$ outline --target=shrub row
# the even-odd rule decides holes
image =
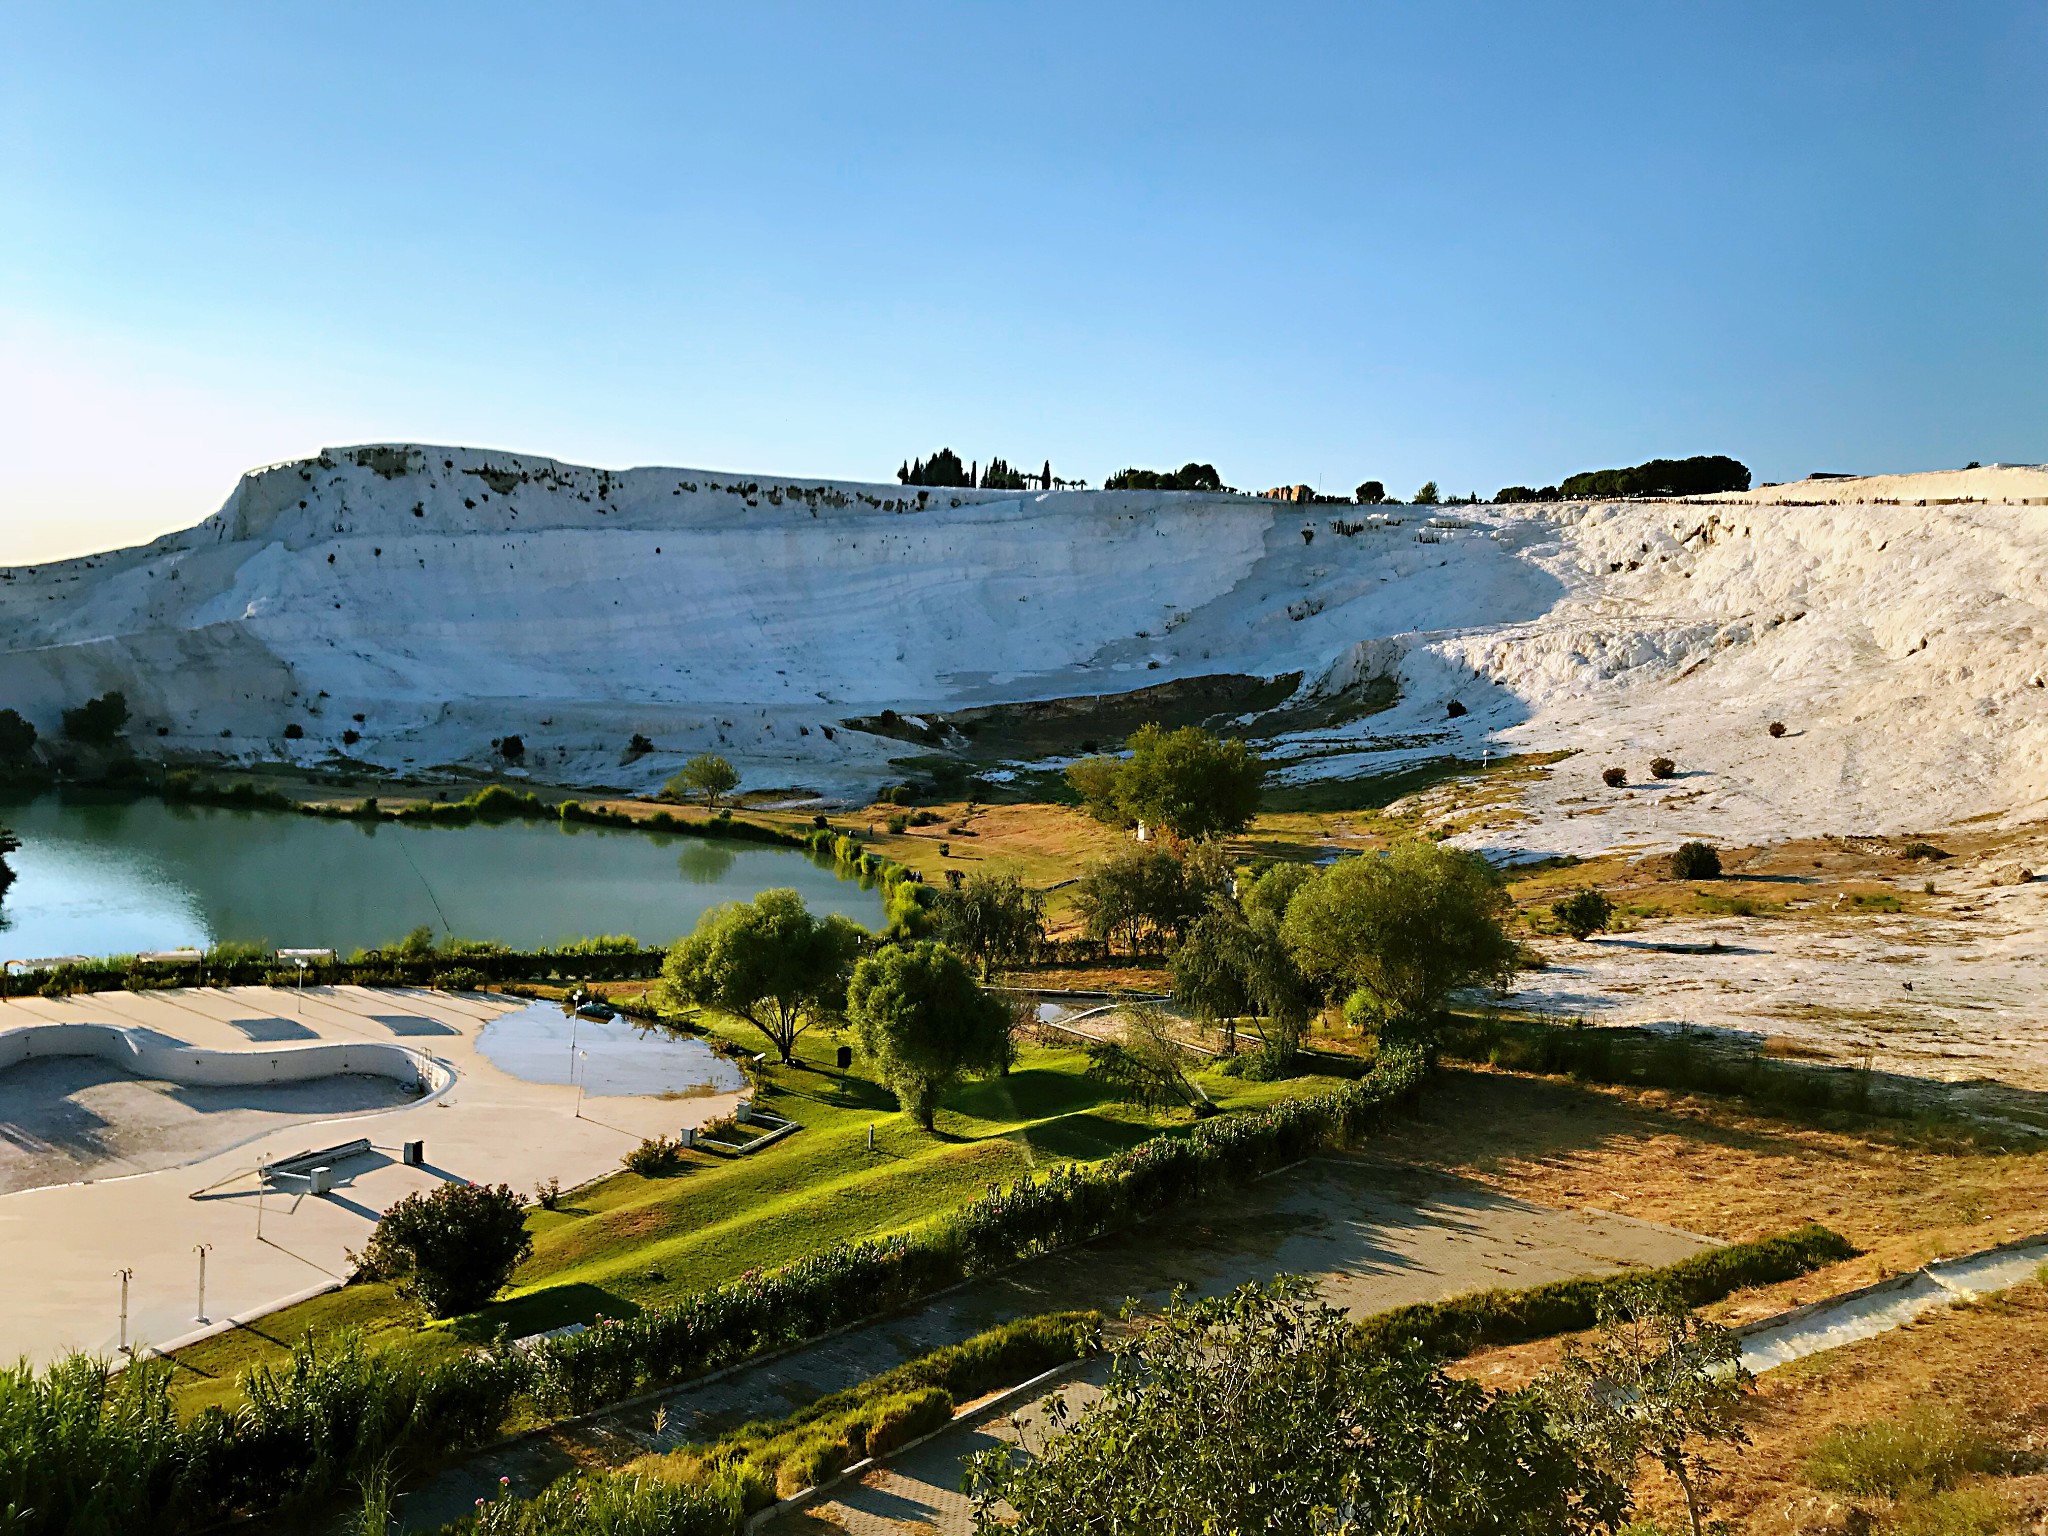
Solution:
[[[532,1350],[535,1398],[549,1412],[574,1412],[657,1388],[817,1334],[1055,1248],[1115,1231],[1167,1209],[1240,1184],[1318,1151],[1357,1143],[1418,1094],[1427,1070],[1416,1056],[1391,1052],[1367,1077],[1331,1090],[1196,1124],[1183,1134],[1158,1136],[1095,1165],[1070,1165],[1015,1181],[915,1232],[832,1247],[771,1272],[753,1273],[692,1296],[675,1306],[602,1322],[579,1335],[543,1341]]]
[[[658,976],[667,951],[635,945],[629,948],[597,949],[577,946],[531,951],[500,950],[489,946],[465,946],[454,953],[371,951],[347,960],[310,964],[305,971],[281,966],[270,956],[207,957],[191,965],[160,965],[120,956],[106,957],[40,972],[0,976],[0,997],[39,995],[53,997],[96,991],[138,991],[198,985],[216,986],[275,985],[445,986],[456,990],[513,982],[638,980]]]
[[[712,1442],[641,1458],[620,1472],[571,1476],[528,1501],[507,1496],[486,1500],[476,1513],[443,1527],[439,1536],[478,1536],[503,1532],[523,1536],[564,1536],[596,1529],[726,1536],[739,1530],[747,1515],[830,1477],[865,1457],[882,1455],[946,1425],[959,1403],[1019,1383],[1063,1363],[1088,1357],[1100,1349],[1104,1319],[1097,1311],[1073,1311],[1020,1319],[919,1357],[854,1387],[825,1397],[784,1418],[748,1423]],[[592,1525],[591,1508],[611,1509],[614,1524]]]
[[[1447,1356],[1584,1330],[1597,1324],[1601,1299],[1619,1287],[1644,1278],[1639,1270],[1606,1277],[1570,1279],[1518,1290],[1498,1289],[1400,1308],[1360,1322],[1355,1335],[1364,1346],[1396,1348],[1414,1344]],[[1811,1224],[1773,1237],[1717,1247],[1648,1274],[1672,1286],[1689,1306],[1700,1306],[1746,1287],[1780,1282],[1855,1256],[1859,1252],[1844,1237],[1821,1225]]]
[[[1445,1058],[1483,1062],[1510,1070],[1569,1076],[1587,1082],[1634,1084],[1738,1098],[1777,1110],[1842,1111],[1870,1114],[1914,1114],[1911,1103],[1875,1091],[1874,1074],[1865,1068],[1826,1066],[1772,1059],[1755,1048],[1682,1030],[1671,1034],[1589,1027],[1580,1022],[1561,1025],[1465,1017],[1455,1020],[1440,1037],[1441,1053]]]

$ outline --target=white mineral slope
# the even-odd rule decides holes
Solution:
[[[140,745],[319,762],[340,750],[386,766],[489,765],[492,740],[519,733],[533,773],[570,782],[646,785],[705,747],[725,752],[757,783],[868,790],[905,745],[845,727],[846,718],[1128,690],[1207,674],[1303,675],[1298,701],[1341,723],[1279,739],[1288,777],[1372,773],[1425,756],[1579,748],[1531,798],[1539,819],[1503,833],[1501,852],[1565,851],[1622,842],[1921,829],[1979,815],[2028,816],[2047,794],[2048,511],[2022,505],[1551,505],[1385,513],[1179,493],[935,491],[671,469],[597,470],[503,452],[401,445],[339,450],[250,474],[213,518],[145,547],[0,574],[0,700],[54,730],[59,710],[109,686],[128,691]],[[1596,771],[1612,760],[1639,778],[1656,752],[1678,758],[1686,776],[1656,791],[1605,792]],[[1393,708],[1356,718],[1362,685],[1391,677],[1401,686]],[[637,730],[661,750],[627,765],[620,750]]]

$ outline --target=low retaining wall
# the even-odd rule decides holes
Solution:
[[[189,1087],[263,1086],[347,1075],[378,1075],[431,1096],[454,1083],[453,1070],[422,1052],[394,1043],[325,1041],[265,1050],[223,1051],[186,1046],[142,1030],[97,1023],[44,1023],[0,1032],[0,1072],[32,1059],[94,1056],[137,1076]]]

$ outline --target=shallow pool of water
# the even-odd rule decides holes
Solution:
[[[707,908],[775,887],[794,887],[814,911],[837,911],[873,927],[882,923],[881,898],[794,851],[659,834],[527,822],[442,828],[334,821],[288,813],[171,805],[152,799],[113,800],[51,794],[0,805],[0,820],[19,834],[23,847],[8,860],[19,877],[0,902],[0,959],[131,952],[235,940],[349,951],[393,941],[415,927],[529,948],[602,933],[629,933],[645,943],[664,944],[689,931]]]
[[[712,1051],[703,1040],[642,1029],[622,1016],[606,1022],[566,1015],[559,1004],[540,1003],[491,1019],[477,1037],[477,1051],[503,1071],[529,1082],[582,1085],[587,1096],[723,1093],[744,1088],[747,1079],[736,1065]]]

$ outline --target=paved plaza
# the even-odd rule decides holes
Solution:
[[[154,1047],[273,1056],[325,1042],[398,1044],[422,1055],[431,1083],[423,1089],[360,1073],[295,1082],[194,1087],[139,1078],[100,1058],[51,1055],[0,1070],[0,1269],[18,1280],[0,1317],[0,1358],[46,1361],[74,1349],[109,1355],[119,1343],[120,1269],[130,1269],[129,1342],[159,1346],[199,1331],[196,1245],[208,1242],[206,1314],[214,1325],[345,1278],[347,1250],[363,1248],[379,1213],[406,1194],[452,1179],[508,1184],[525,1195],[550,1176],[570,1187],[613,1170],[637,1142],[730,1112],[739,1095],[585,1095],[569,1084],[527,1081],[502,1071],[476,1049],[483,1025],[530,1004],[499,996],[410,989],[175,989],[0,1001],[0,1044],[10,1032],[55,1024],[110,1026]],[[335,1191],[323,1196],[258,1191],[257,1163],[364,1138],[373,1150],[335,1165]],[[424,1167],[404,1166],[401,1145],[423,1141]]]

